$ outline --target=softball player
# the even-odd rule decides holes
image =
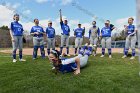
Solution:
[[[17,62],[16,57],[16,52],[19,47],[19,61],[27,61],[23,59],[22,60],[22,55],[23,41],[22,42],[23,38],[23,30],[24,32],[23,27],[18,21],[19,21],[19,15],[17,14],[15,14],[13,18],[14,20],[14,22],[11,22],[10,29],[10,33],[12,41],[13,51],[12,56],[13,54],[13,62]]]
[[[85,32],[85,27],[83,28],[81,28],[81,24],[79,22],[78,27],[78,28],[74,30],[74,36],[76,36],[75,43],[75,56],[77,52],[77,48],[79,48],[80,51],[83,41],[83,37]]]
[[[55,50],[55,30],[52,26],[52,22],[50,20],[48,23],[48,27],[46,29],[46,34],[48,38],[47,39],[48,43],[47,44],[47,50],[49,56],[50,53],[50,48],[52,48],[52,50]]]
[[[99,41],[100,31],[99,27],[96,26],[96,21],[93,21],[92,24],[93,25],[89,30],[89,36],[90,44],[95,45],[93,46],[97,47],[97,42]],[[96,51],[94,51],[94,56],[96,56]]]
[[[68,23],[67,18],[66,20],[65,18],[63,23],[61,10],[60,8],[60,23],[62,31],[61,35],[62,33],[61,38],[61,43],[60,52],[62,53],[64,45],[65,42],[66,44],[67,52],[67,56],[71,56],[69,54],[69,41],[70,29],[68,25]]]
[[[109,58],[112,58],[111,53],[111,33],[114,28],[115,28],[114,25],[111,24],[110,26],[110,22],[108,19],[105,23],[105,27],[102,28],[101,33],[102,40],[101,41],[102,49],[102,53],[101,57],[104,57],[105,53],[105,48],[109,48],[108,49]]]
[[[80,74],[80,68],[85,67],[87,64],[89,55],[91,55],[93,48],[91,45],[89,46],[85,46],[82,48],[81,49],[79,52],[78,56],[77,56],[73,58],[68,58],[70,59],[63,58],[62,59],[61,54],[60,52],[56,50],[52,50],[49,56],[49,59],[52,63],[55,68],[56,71],[64,73],[71,72],[75,71],[74,72],[75,75]]]
[[[125,27],[125,31],[127,35],[125,44],[124,55],[122,58],[126,58],[128,53],[129,47],[131,47],[132,51],[132,57],[129,59],[134,59],[135,57],[135,52],[136,38],[136,31],[137,31],[135,27],[135,25],[133,25],[134,18],[133,20],[133,18],[129,18],[128,20],[128,24],[130,25],[126,26]]]
[[[35,27],[34,25],[31,29],[31,33],[30,31],[31,35],[33,35],[33,43],[34,47],[33,52],[33,59],[36,59],[37,57],[38,48],[40,48],[42,58],[45,58],[44,43],[44,39],[43,36],[45,33],[42,27],[40,26],[39,25],[39,20],[38,19],[34,19]]]

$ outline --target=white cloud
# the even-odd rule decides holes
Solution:
[[[27,15],[31,13],[31,10],[28,9],[28,10],[23,11],[23,14]]]
[[[19,7],[21,4],[19,3],[15,3],[12,7],[15,9]]]
[[[72,2],[74,0],[61,0],[61,4],[64,5],[66,5]]]
[[[0,18],[0,26],[7,25],[8,27],[10,23],[13,19],[13,13],[14,15],[13,11],[10,10],[4,6],[0,5],[0,15],[1,13]]]

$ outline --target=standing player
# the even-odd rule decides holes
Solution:
[[[38,19],[34,19],[35,27],[34,25],[31,29],[31,33],[30,31],[31,35],[33,35],[33,43],[34,47],[33,52],[33,59],[36,59],[37,57],[38,48],[40,48],[40,50],[42,58],[45,58],[44,43],[44,37],[43,36],[45,33],[42,27],[40,26],[39,25],[39,20]]]
[[[89,30],[89,36],[90,44],[94,45],[97,49],[97,42],[99,41],[100,31],[99,27],[96,26],[96,21],[93,21],[92,24],[93,25]],[[96,51],[94,51],[94,56],[96,56]]]
[[[125,31],[127,35],[125,44],[124,55],[122,58],[126,58],[128,53],[129,47],[131,47],[132,51],[132,57],[129,59],[134,59],[135,57],[135,52],[136,38],[136,31],[137,31],[135,27],[135,25],[133,25],[133,23],[134,19],[132,17],[128,19],[128,24],[130,25],[126,26],[123,27],[125,27]]]
[[[13,53],[13,62],[17,62],[16,57],[16,52],[19,47],[19,61],[27,61],[23,59],[22,60],[22,55],[23,41],[22,42],[23,38],[23,30],[24,32],[22,25],[18,22],[19,20],[19,15],[17,14],[15,14],[13,18],[14,20],[14,22],[11,22],[10,31],[11,39],[12,39]]]
[[[86,66],[87,64],[89,55],[91,55],[93,49],[92,45],[88,46],[85,46],[82,48],[81,49],[79,52],[78,56],[77,56],[73,58],[65,59],[67,58],[61,58],[61,54],[60,52],[56,50],[52,50],[49,56],[49,59],[52,63],[56,71],[64,73],[73,72],[74,72],[75,75],[80,74],[80,68],[82,68]]]
[[[48,38],[47,39],[48,43],[47,44],[47,50],[49,56],[50,53],[50,48],[52,48],[52,50],[55,50],[55,30],[52,26],[52,22],[50,20],[48,23],[48,27],[46,29],[46,34]]]
[[[78,47],[80,51],[83,41],[83,37],[85,33],[85,27],[83,28],[81,28],[81,24],[79,22],[78,27],[78,28],[74,30],[74,36],[76,36],[75,43],[75,56],[77,52],[77,51]]]
[[[65,20],[63,22],[62,17],[61,8],[59,12],[60,12],[60,23],[62,31],[61,35],[62,33],[61,38],[61,43],[60,52],[62,53],[64,45],[65,42],[66,44],[67,52],[67,56],[71,56],[69,54],[69,41],[70,29],[68,25],[68,23],[67,19],[63,19]]]
[[[102,34],[100,34],[102,38],[101,42],[102,48],[102,53],[101,57],[104,57],[105,53],[105,48],[109,48],[108,49],[109,58],[112,58],[111,53],[111,34],[113,29],[115,28],[114,25],[110,24],[110,21],[108,20],[106,20],[105,25],[106,26],[102,28],[101,33]]]

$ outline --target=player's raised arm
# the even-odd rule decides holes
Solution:
[[[64,21],[62,19],[62,13],[61,9],[59,10],[60,16],[60,22]]]

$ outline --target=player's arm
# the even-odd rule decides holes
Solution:
[[[76,36],[76,29],[73,29],[74,33],[74,36]]]
[[[115,29],[115,27],[112,23],[111,25],[110,23],[111,31]]]
[[[59,10],[60,16],[60,22],[63,22],[62,17],[62,13],[61,9]]]
[[[102,35],[103,29],[102,31],[101,29],[100,37],[101,39]]]
[[[75,61],[77,65],[77,68],[74,73],[76,75],[80,74],[80,59],[78,58],[76,58]]]
[[[83,32],[82,34],[84,37],[85,33],[85,27],[83,27]]]
[[[89,29],[89,39],[91,35],[91,29]]]
[[[12,34],[12,30],[10,28],[10,32],[11,40],[14,42],[15,41],[13,35]]]
[[[14,38],[12,32],[13,26],[11,22],[10,31],[11,40],[14,42]]]
[[[100,37],[100,31],[99,26],[97,31],[98,37]]]
[[[68,29],[69,35],[70,37],[70,28]]]
[[[43,28],[42,29],[42,33],[45,37],[46,35],[46,34]]]
[[[54,28],[54,35],[56,38],[56,32]]]
[[[137,33],[137,29],[135,30],[134,31],[134,32],[129,35],[132,36]]]

